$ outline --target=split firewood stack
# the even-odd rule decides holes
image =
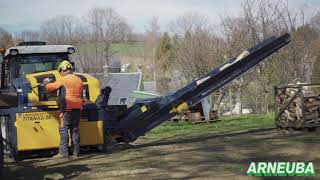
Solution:
[[[306,128],[315,128],[320,126],[320,90],[319,92],[320,85],[316,84],[298,84],[296,85],[291,84],[283,86],[275,87],[276,107],[276,126],[280,128],[291,128],[295,129]]]

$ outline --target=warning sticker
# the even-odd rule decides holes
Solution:
[[[53,114],[46,112],[34,112],[30,113],[19,113],[17,114],[17,118],[23,121],[37,121],[48,120],[55,119],[55,116],[54,118]]]

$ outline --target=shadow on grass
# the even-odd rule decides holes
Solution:
[[[160,146],[174,144],[194,143],[196,142],[203,141],[211,139],[223,138],[228,137],[232,137],[242,135],[250,134],[254,133],[265,132],[275,130],[275,128],[258,128],[260,129],[256,129],[245,131],[236,132],[224,133],[220,133],[204,136],[202,135],[194,137],[185,138],[180,136],[180,138],[177,138],[173,140],[171,140],[172,138],[163,139],[144,144],[134,146],[134,148],[141,148],[153,146]]]
[[[139,145],[125,147],[124,145],[114,149],[107,154],[90,154],[77,159],[65,162],[54,162],[54,164],[37,168],[35,164],[41,163],[41,160],[32,160],[28,162],[22,162],[21,169],[4,169],[10,172],[6,179],[42,179],[48,175],[59,176],[61,174],[63,179],[77,178],[81,177],[86,179],[93,178],[102,178],[106,177],[110,178],[131,179],[176,179],[197,178],[202,179],[219,177],[242,176],[246,177],[246,171],[251,162],[257,162],[261,161],[266,162],[292,162],[301,161],[305,162],[310,161],[316,163],[320,161],[320,155],[316,153],[320,146],[320,137],[317,133],[276,131],[274,128],[264,128],[238,132],[232,132],[220,134],[216,134],[188,136],[180,136],[173,139],[164,139],[157,141]],[[80,162],[88,159],[92,161]],[[91,168],[95,172],[90,174]],[[81,172],[89,172],[84,174]]]
[[[99,162],[95,162],[94,165],[101,167],[111,166],[116,164],[118,166],[136,169],[151,168],[158,169],[162,172],[166,172],[157,177],[155,172],[145,172],[140,176],[155,179],[180,179],[174,177],[179,176],[183,178],[199,177],[197,178],[206,177],[231,176],[246,176],[246,172],[251,162],[296,162],[298,161],[307,162],[311,161],[315,163],[320,162],[320,156],[312,152],[320,146],[316,143],[320,138],[317,133],[299,132],[293,132],[275,131],[274,128],[265,128],[239,132],[192,137],[188,139],[184,138],[169,140],[163,140],[135,146],[134,149],[140,152],[139,156],[129,157],[119,161],[112,161],[107,163]],[[127,174],[123,175],[115,175],[112,177],[131,177]],[[260,179],[273,179],[272,177],[268,178],[260,177]]]

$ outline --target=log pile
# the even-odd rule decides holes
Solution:
[[[320,126],[320,93],[314,90],[315,85],[305,85],[299,84],[301,85],[290,85],[279,87],[275,87],[276,103],[276,126],[283,128],[312,128]]]

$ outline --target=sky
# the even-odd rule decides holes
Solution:
[[[220,22],[219,14],[231,16],[235,16],[239,14],[242,0],[159,0],[49,0],[0,0],[0,26],[13,33],[18,33],[24,30],[39,30],[41,23],[48,19],[61,15],[74,15],[81,18],[91,9],[97,7],[112,7],[122,16],[123,16],[136,32],[143,32],[146,26],[152,17],[158,17],[160,25],[163,31],[169,23],[189,12],[197,12],[207,17],[211,22],[216,24]],[[320,0],[289,0],[289,8],[304,8],[306,14],[310,17],[320,10]]]

